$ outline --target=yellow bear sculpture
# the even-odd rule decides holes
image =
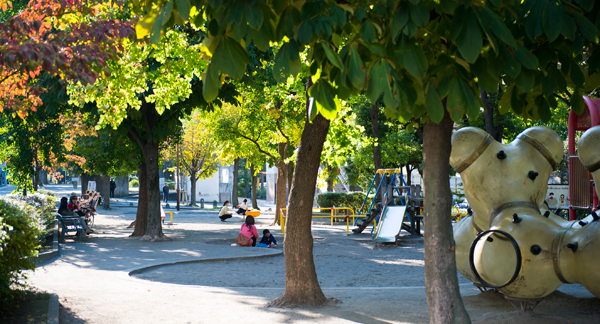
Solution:
[[[583,226],[576,222],[570,222],[542,209],[549,176],[563,158],[563,142],[553,130],[543,127],[528,128],[509,144],[501,144],[494,140],[483,130],[466,126],[453,134],[450,164],[461,175],[465,193],[474,215],[462,219],[454,228],[457,268],[467,278],[474,282],[499,289],[506,296],[520,298],[543,298],[564,283],[580,283],[596,296],[600,297],[600,234],[600,223],[595,215],[591,215],[588,224]],[[589,135],[590,130],[580,139],[580,156],[585,142],[590,151],[588,160],[581,156],[584,165],[600,165],[600,131],[599,127]]]

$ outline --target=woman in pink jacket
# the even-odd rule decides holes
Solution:
[[[255,224],[255,221],[253,216],[247,216],[244,224],[241,225],[240,233],[252,240],[252,247],[256,246],[256,241],[258,237],[258,233],[256,228],[254,224]]]

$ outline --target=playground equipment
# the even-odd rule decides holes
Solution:
[[[596,211],[599,205],[598,194],[593,189],[593,182],[588,171],[584,166],[579,156],[576,155],[575,144],[576,131],[585,131],[595,126],[600,125],[600,99],[594,99],[584,96],[586,107],[580,116],[571,110],[569,115],[568,126],[568,161],[569,183],[569,220],[576,220],[576,210]],[[580,153],[582,151],[580,146]]]
[[[465,193],[474,215],[465,217],[454,227],[457,267],[463,275],[481,287],[496,288],[506,296],[523,302],[530,301],[538,302],[564,283],[580,283],[596,296],[600,298],[600,260],[598,252],[600,245],[600,218],[595,212],[580,222],[567,221],[551,213],[542,206],[546,191],[549,175],[562,159],[563,153],[562,141],[554,131],[544,127],[535,127],[527,129],[510,144],[499,144],[482,130],[469,126],[456,131],[452,138],[452,151],[449,164],[462,176]],[[587,131],[580,140],[581,163],[589,169],[600,168],[600,126]],[[593,174],[599,180],[600,173],[597,169]]]
[[[420,227],[423,217],[420,212],[423,199],[420,186],[407,186],[402,176],[400,169],[378,169],[372,181],[364,201],[358,214],[360,215],[364,208],[372,189],[376,191],[373,200],[369,206],[365,217],[357,223],[355,223],[358,227],[352,230],[356,234],[360,233],[373,222],[375,231],[374,242],[397,242],[400,237],[400,233],[402,228],[413,236],[421,236],[421,231]],[[373,186],[379,178],[379,183],[376,190]]]

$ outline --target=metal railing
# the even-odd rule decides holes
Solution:
[[[364,217],[367,215],[355,215],[353,209],[348,207],[324,207],[322,208],[312,208],[312,212],[315,213],[315,212],[319,213],[323,210],[330,210],[330,214],[316,215],[312,214],[312,218],[331,218],[331,225],[334,225],[334,218],[345,218],[347,225],[347,234],[349,234],[349,219],[352,218],[354,222],[357,217]],[[280,221],[282,233],[285,236],[285,219],[287,216],[287,208],[281,208]],[[348,211],[342,215],[337,214],[342,210]],[[286,212],[284,215],[284,211]]]

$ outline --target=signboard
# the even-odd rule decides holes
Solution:
[[[89,181],[88,184],[88,190],[91,190],[96,191],[96,182],[94,181]]]
[[[548,189],[546,195],[545,201],[550,209],[568,209],[569,205],[569,194],[568,185],[548,185]]]

